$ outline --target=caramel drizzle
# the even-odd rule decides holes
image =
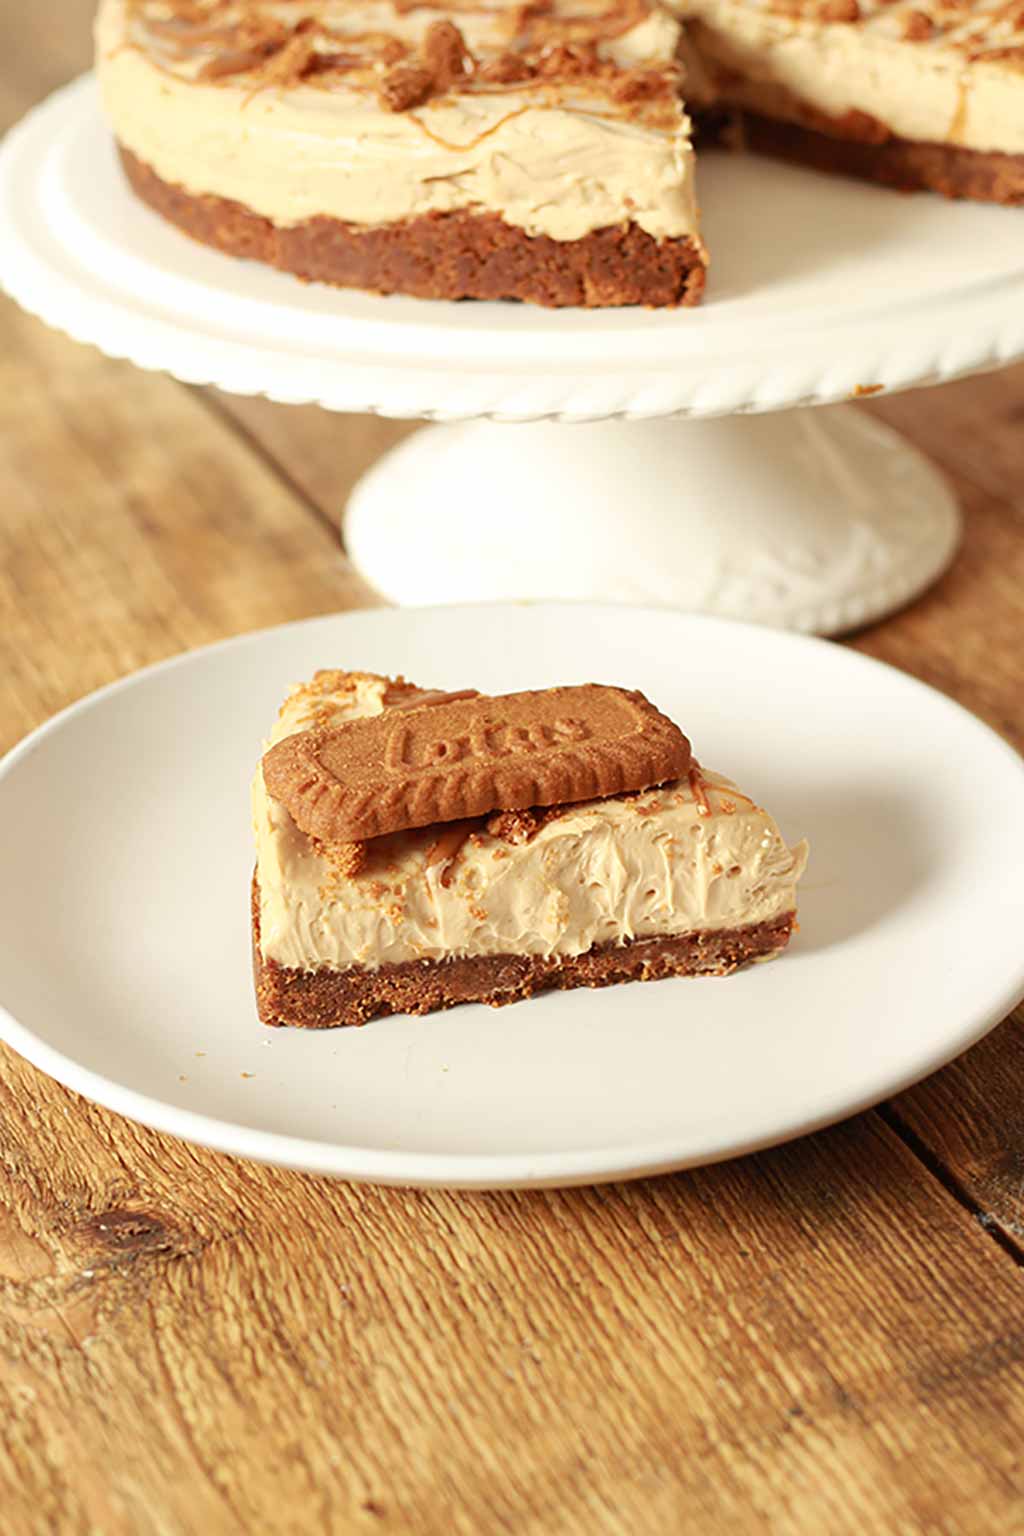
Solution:
[[[254,92],[303,84],[329,90],[339,75],[355,90],[378,90],[385,106],[402,111],[448,92],[455,84],[462,92],[488,94],[572,83],[607,94],[620,105],[649,117],[654,103],[677,102],[679,70],[674,61],[641,68],[623,67],[599,54],[598,47],[623,35],[649,14],[651,0],[613,0],[608,9],[594,16],[558,16],[546,0],[498,11],[470,0],[392,0],[396,14],[422,9],[452,15],[506,19],[505,40],[479,46],[479,60],[465,48],[466,67],[453,78],[444,70],[415,83],[410,96],[407,80],[391,91],[383,67],[420,71],[406,41],[386,32],[338,33],[323,17],[325,7],[312,0],[294,0],[303,12],[293,21],[280,18],[281,0],[237,0],[164,0],[155,16],[153,0],[126,0],[126,16],[139,24],[140,48],[150,37],[168,57],[163,64],[147,49],[151,63],[174,75],[175,65],[199,58],[197,78],[205,84],[234,83],[240,75],[251,78]],[[429,55],[429,33],[443,27],[461,38],[451,19],[433,24],[422,46]],[[520,79],[501,79],[502,60],[512,59]],[[456,150],[467,146],[450,145],[438,137],[440,146]]]
[[[509,122],[531,110],[532,106],[528,104],[509,112],[488,128],[465,144],[459,144],[446,139],[429,128],[424,120],[411,111],[408,116],[429,139],[444,149],[455,152],[465,152],[473,150],[480,144],[499,131]]]
[[[906,42],[959,52],[971,61],[1024,63],[1024,3],[1020,0],[920,0],[750,0],[768,12],[806,22],[871,26],[881,20],[886,33]]]
[[[422,691],[417,696],[393,702],[389,700],[388,707],[393,710],[404,711],[435,706],[479,697],[478,689],[466,689],[452,692],[438,690]]]
[[[907,40],[955,49],[974,61],[1024,63],[1024,0],[890,0],[760,0],[765,10],[808,21],[849,24],[873,23],[881,16]],[[186,58],[198,48],[221,43],[226,54],[245,55],[250,48],[270,47],[275,55],[298,28],[307,28],[316,43],[331,36],[330,26],[322,19],[326,0],[291,0],[304,13],[295,23],[280,19],[285,0],[195,0],[125,0],[129,17],[139,19],[149,34]],[[614,0],[608,10],[592,17],[558,16],[548,0],[507,8],[509,30],[507,46],[518,54],[539,52],[557,43],[608,41],[622,34],[649,13],[649,0]],[[478,15],[493,19],[497,9],[471,0],[392,0],[397,15],[425,9],[450,17]],[[309,79],[358,67],[340,59],[336,65],[313,67]],[[238,71],[228,63],[213,67],[212,78],[229,78]],[[308,75],[294,72],[285,79],[295,83]],[[259,57],[249,64],[250,71],[259,71]]]
[[[698,766],[694,765],[688,771],[688,780],[693,797],[697,807],[698,815],[705,818],[714,814],[707,793],[707,786]]]
[[[427,851],[426,860],[426,867],[431,868],[442,864],[439,880],[443,888],[449,888],[454,877],[453,871],[455,863],[465,843],[472,833],[477,832],[481,824],[479,819],[470,819],[445,826]]]
[[[965,130],[969,105],[969,94],[967,81],[961,77],[957,84],[957,99],[955,111],[948,132],[949,142],[955,144],[961,141]]]

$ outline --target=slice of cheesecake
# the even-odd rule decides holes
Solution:
[[[286,699],[252,787],[257,854],[251,906],[258,1013],[265,1024],[316,1027],[356,1024],[389,1012],[424,1013],[463,1002],[509,1003],[538,991],[673,976],[720,975],[781,953],[793,931],[806,846],[787,847],[771,817],[726,779],[695,764],[683,735],[640,696],[609,688],[562,689],[495,699],[434,693],[373,674],[321,671]]]

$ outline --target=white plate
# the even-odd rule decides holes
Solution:
[[[127,189],[91,76],[54,95],[11,133],[0,151],[0,280],[21,304],[76,337],[146,367],[242,393],[392,415],[450,419],[492,415],[504,418],[707,415],[845,399],[859,386],[900,388],[1006,362],[1024,353],[1024,217],[1019,210],[909,196],[752,157],[701,154],[702,221],[713,258],[706,304],[694,311],[546,311],[523,305],[440,303],[339,292],[203,249],[144,207]]]
[[[824,642],[669,611],[554,605],[379,611],[319,619],[244,638],[176,659],[85,699],[25,741],[0,768],[0,1033],[31,1062],[88,1097],[155,1127],[236,1154],[358,1180],[485,1187],[598,1181],[715,1160],[804,1132],[874,1102],[949,1060],[1004,1016],[1024,992],[1021,855],[1024,844],[1024,765],[1005,743],[954,704],[904,675]],[[498,690],[595,679],[641,687],[690,734],[703,760],[736,778],[773,810],[790,840],[806,835],[812,846],[797,938],[783,959],[727,979],[678,980],[543,997],[498,1011],[479,1007],[322,1033],[265,1030],[255,1019],[249,964],[249,777],[285,686],[324,664],[405,673],[428,684]]]

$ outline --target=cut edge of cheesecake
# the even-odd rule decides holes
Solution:
[[[603,987],[633,981],[654,981],[673,977],[726,976],[751,963],[772,960],[786,948],[796,927],[796,909],[770,921],[719,931],[693,930],[678,935],[635,939],[619,945],[595,946],[579,955],[561,957],[510,953],[386,964],[375,969],[352,967],[338,970],[325,966],[308,971],[265,960],[261,948],[259,883],[254,872],[252,887],[252,954],[258,1016],[263,1024],[273,1027],[329,1028],[360,1025],[389,1014],[423,1015],[471,1002],[499,1008],[550,990]]]
[[[1024,10],[1003,4],[965,5],[955,0],[669,0],[685,24],[689,102],[703,143],[718,138],[724,145],[905,191],[933,191],[948,197],[1010,205],[1024,202]]]
[[[797,117],[770,117],[739,106],[705,115],[701,131],[706,140],[717,140],[725,147],[740,148],[762,156],[902,192],[933,192],[949,199],[992,203],[1008,207],[1024,204],[1024,155],[974,149],[944,142],[903,138],[889,133],[881,123],[870,126],[860,122],[847,126],[840,120],[823,127],[819,121],[799,121]]]

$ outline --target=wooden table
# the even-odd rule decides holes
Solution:
[[[164,1535],[252,1532],[699,1533],[870,1536],[1024,1531],[1024,1042],[1012,1019],[958,1063],[880,1109],[789,1147],[701,1172],[582,1192],[469,1196],[357,1188],[233,1161],[129,1124],[59,1088],[8,1051],[0,1051],[0,1531]],[[243,630],[372,600],[339,553],[337,519],[352,480],[407,427],[223,397],[135,372],[65,340],[3,303],[0,323],[0,750],[78,696],[144,663]],[[944,465],[967,511],[966,548],[950,575],[917,606],[852,642],[942,688],[1024,746],[1024,368],[870,405]],[[87,63],[90,0],[35,6],[0,0],[0,123]]]

